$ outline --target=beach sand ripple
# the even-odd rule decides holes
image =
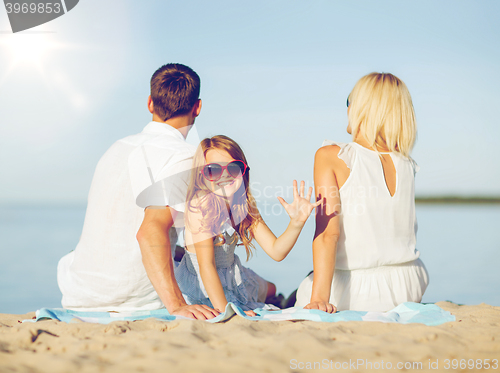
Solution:
[[[374,371],[376,364],[392,364],[393,371],[437,372],[428,365],[437,362],[440,371],[445,370],[445,359],[491,359],[500,359],[500,308],[485,304],[460,306],[449,302],[437,302],[439,306],[455,315],[457,321],[431,327],[419,324],[387,324],[376,322],[349,322],[325,323],[306,321],[295,322],[249,321],[236,316],[224,323],[212,324],[201,321],[180,320],[167,322],[152,319],[141,321],[117,321],[107,325],[91,324],[79,322],[68,324],[51,320],[34,323],[19,323],[24,319],[32,318],[34,313],[23,315],[0,314],[0,372],[174,372],[275,372],[308,371],[308,366],[317,370]],[[420,369],[397,369],[397,363],[422,363]],[[360,364],[353,370],[352,361]],[[343,364],[348,369],[338,369]],[[371,362],[373,369],[365,365]]]

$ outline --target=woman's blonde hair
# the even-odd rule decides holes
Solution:
[[[415,114],[410,94],[404,82],[390,73],[371,73],[361,78],[356,84],[349,96],[349,111],[348,115],[353,142],[361,131],[369,144],[378,152],[379,147],[388,149],[393,152],[398,152],[409,158],[417,135],[417,128]]]
[[[216,245],[221,245],[226,241],[222,232],[226,219],[228,210],[231,223],[238,234],[234,236],[235,240],[241,239],[242,243],[245,247],[248,260],[251,255],[251,249],[254,248],[252,241],[254,239],[253,230],[258,222],[262,220],[249,187],[249,167],[243,176],[243,184],[233,196],[232,205],[228,206],[227,199],[217,195],[206,185],[202,171],[205,164],[206,155],[209,150],[214,149],[225,151],[235,160],[240,160],[248,164],[241,148],[235,141],[226,136],[218,135],[211,138],[206,138],[201,141],[194,156],[193,167],[187,195],[186,224],[192,228],[189,218],[189,212],[202,212],[201,231],[210,233],[215,237],[220,238]]]

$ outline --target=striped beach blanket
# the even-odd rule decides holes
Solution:
[[[273,321],[296,320],[303,320],[325,322],[354,321],[375,321],[387,323],[399,323],[403,324],[414,323],[419,323],[431,326],[439,325],[446,322],[455,321],[455,316],[434,304],[426,304],[406,302],[387,312],[342,311],[332,314],[317,310],[311,310],[292,307],[287,309],[272,311],[273,310],[256,309],[257,316],[251,317],[246,315],[241,309],[232,303],[228,303],[224,312],[212,319],[206,321],[212,323],[223,322],[236,315],[245,319],[258,321],[263,320]],[[166,309],[146,311],[122,312],[118,313],[110,312],[86,312],[57,308],[52,309],[42,308],[36,312],[36,319],[24,321],[33,322],[49,319],[57,320],[69,323],[74,322],[85,322],[105,324],[115,321],[133,321],[154,318],[165,321],[169,321],[188,318],[170,315]]]

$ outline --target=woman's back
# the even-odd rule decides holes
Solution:
[[[393,167],[386,162],[386,169],[393,171],[391,176],[385,171],[381,160],[377,153],[355,142],[343,143],[325,141],[324,145],[336,145],[340,148],[338,156],[349,169],[348,176],[345,181],[338,177],[341,206],[341,214],[339,215],[340,235],[337,248],[336,268],[346,270],[371,268],[385,265],[400,264],[419,258],[419,253],[416,249],[416,239],[417,225],[414,201],[414,175],[419,170],[415,162],[395,152],[386,153],[392,159]]]
[[[327,172],[334,172],[336,183],[339,189],[335,210],[338,214],[338,239],[333,247],[335,255],[335,269],[331,285],[329,302],[337,306],[339,310],[387,311],[404,302],[411,301],[420,301],[428,283],[428,275],[416,249],[417,222],[415,214],[414,191],[414,177],[419,168],[413,160],[395,152],[382,153],[383,161],[376,152],[367,148],[356,142],[348,143],[325,141],[323,145],[326,152],[322,152],[330,164]],[[315,273],[311,273],[299,286],[296,306],[302,307],[308,304],[312,296]],[[323,190],[332,190],[326,185],[316,185],[319,196]],[[327,200],[336,200],[331,196],[325,196]],[[337,145],[329,150],[327,145]]]

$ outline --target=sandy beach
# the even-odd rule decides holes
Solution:
[[[388,324],[377,322],[349,322],[325,323],[306,321],[293,322],[249,321],[236,316],[224,323],[218,324],[185,320],[165,322],[152,319],[133,322],[119,321],[106,325],[83,323],[66,323],[49,320],[36,323],[20,323],[21,320],[34,317],[34,313],[23,315],[0,314],[0,372],[234,372],[282,372],[316,370],[370,371],[391,369],[398,371],[455,371],[480,370],[478,364],[488,362],[492,371],[500,370],[498,361],[495,370],[493,358],[500,360],[500,308],[485,304],[460,306],[449,302],[437,302],[439,306],[456,316],[456,321],[432,327],[419,324]]]

